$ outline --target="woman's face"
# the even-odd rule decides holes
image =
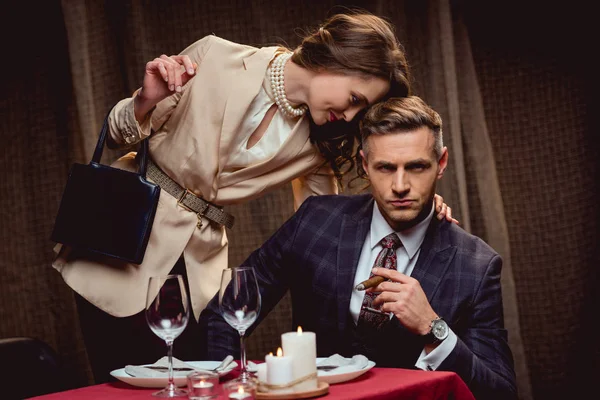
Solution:
[[[390,89],[390,84],[382,78],[373,76],[369,77],[350,75],[335,74],[327,72],[319,72],[312,80],[309,88],[307,102],[311,116],[316,125],[320,125],[342,119],[350,122],[359,111],[381,100]]]

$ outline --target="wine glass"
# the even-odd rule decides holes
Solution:
[[[235,329],[237,330],[240,336],[240,349],[241,371],[239,380],[246,381],[254,379],[247,369],[246,355],[244,339],[245,332],[256,320],[260,312],[261,304],[261,298],[255,273],[252,267],[235,267],[222,270],[221,284],[219,292],[219,304],[221,313],[226,322]]]
[[[150,277],[148,285],[145,314],[147,323],[150,328],[155,334],[166,342],[168,349],[168,383],[165,388],[157,392],[153,393],[153,396],[162,397],[174,397],[187,396],[187,392],[176,387],[174,383],[173,372],[172,352],[173,342],[183,331],[187,327],[189,316],[189,303],[184,281],[182,275],[169,275],[163,276]]]

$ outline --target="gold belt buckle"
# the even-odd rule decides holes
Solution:
[[[185,191],[182,194],[177,201],[177,205],[182,207],[187,210],[196,214],[198,220],[197,224],[197,228],[201,228],[202,226],[202,217],[204,213],[204,212],[208,207],[208,203],[205,203],[205,207],[199,212],[195,212],[197,211],[193,210],[184,204],[183,202],[186,196],[189,194],[196,196],[193,192],[186,188],[185,187]]]

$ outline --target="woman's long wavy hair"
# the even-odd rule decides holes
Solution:
[[[390,82],[390,90],[386,97],[405,97],[411,94],[411,78],[404,50],[396,36],[392,25],[378,16],[362,11],[355,11],[347,13],[333,15],[319,27],[305,36],[302,42],[294,51],[292,57],[293,62],[312,71],[319,71],[367,77],[380,77]],[[353,169],[356,164],[360,140],[359,131],[359,121],[367,110],[362,110],[350,123],[342,120],[318,126],[311,121],[310,134],[311,141],[318,149],[333,170],[340,186],[344,174]]]

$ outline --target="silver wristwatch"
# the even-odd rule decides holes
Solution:
[[[440,342],[446,339],[449,333],[449,328],[447,324],[440,316],[431,321],[430,326],[430,332],[423,336],[426,344],[435,344]]]

